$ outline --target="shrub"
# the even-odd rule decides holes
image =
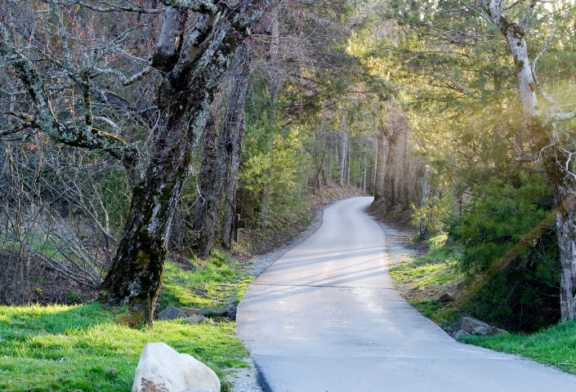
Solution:
[[[523,173],[514,184],[494,178],[489,180],[486,185],[476,187],[473,191],[474,197],[462,216],[451,217],[447,226],[449,236],[464,245],[464,252],[459,261],[459,268],[466,273],[468,281],[473,280],[477,274],[483,273],[506,254],[508,250],[549,215],[553,208],[553,198],[549,188],[539,173],[528,174]],[[559,318],[559,295],[560,267],[555,227],[551,227],[533,241],[532,245],[524,249],[501,273],[478,292],[469,305],[474,314],[485,320],[513,330],[533,331],[555,323]]]

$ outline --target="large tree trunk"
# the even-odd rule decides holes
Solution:
[[[129,215],[123,236],[109,272],[101,286],[101,298],[108,305],[129,305],[134,326],[144,323],[151,325],[155,303],[160,287],[167,248],[165,238],[171,214],[178,199],[190,165],[192,147],[197,134],[202,131],[208,116],[210,103],[219,78],[227,68],[225,64],[214,64],[191,84],[195,93],[191,101],[188,94],[169,94],[170,99],[162,102],[162,118],[167,118],[166,122],[159,127],[151,153],[152,157],[143,181],[134,190]],[[193,120],[189,123],[187,117]]]
[[[560,257],[562,268],[560,291],[560,300],[562,320],[564,321],[576,319],[576,234],[576,229],[574,212],[575,202],[573,187],[559,187],[555,193],[557,204],[562,206],[557,208],[557,231]]]
[[[216,29],[218,19],[202,15],[195,28],[205,33],[214,30],[212,34],[203,37],[206,41],[198,42],[199,35],[191,33],[188,42],[184,43],[185,53],[196,53],[196,57],[182,56],[165,77],[158,91],[158,103],[161,120],[156,129],[150,148],[150,162],[142,180],[134,189],[130,210],[123,236],[120,242],[110,270],[101,286],[100,300],[109,306],[128,305],[130,310],[130,323],[134,326],[145,324],[152,325],[153,311],[160,288],[167,249],[166,240],[172,212],[178,199],[190,165],[193,147],[204,129],[215,92],[223,75],[228,67],[239,39],[228,36],[230,25],[226,20]]]
[[[99,299],[107,305],[129,305],[129,321],[134,326],[151,325],[155,302],[159,292],[167,249],[166,242],[173,210],[178,199],[191,162],[193,148],[203,131],[214,94],[222,76],[228,68],[238,45],[262,15],[277,0],[240,0],[231,8],[225,1],[215,4],[210,1],[163,0],[164,4],[176,8],[166,8],[165,20],[157,50],[149,60],[150,66],[162,70],[163,79],[157,94],[158,118],[148,144],[149,165],[145,170],[139,171],[141,150],[129,145],[117,136],[101,131],[93,126],[91,96],[107,96],[106,92],[94,87],[90,81],[95,69],[87,62],[82,70],[71,70],[65,29],[61,28],[60,36],[63,50],[63,68],[81,89],[84,122],[63,123],[55,113],[45,86],[32,62],[16,51],[10,43],[10,36],[0,21],[0,55],[12,67],[28,91],[35,110],[35,115],[21,114],[21,119],[33,127],[39,128],[53,140],[75,147],[105,151],[121,161],[130,173],[133,194],[124,232],[108,274],[101,285]],[[184,35],[185,20],[189,11],[200,12],[194,28]],[[55,26],[64,25],[56,1],[51,3]],[[152,71],[147,69],[122,82],[127,85],[138,81]]]
[[[232,89],[228,102],[227,109],[218,143],[215,162],[203,198],[203,202],[197,207],[194,223],[195,240],[193,246],[195,253],[202,257],[208,256],[213,246],[214,237],[218,220],[226,183],[235,161],[239,159],[239,154],[241,150],[238,146],[238,140],[243,136],[244,114],[244,107],[249,85],[249,72],[248,49],[247,44],[241,44],[238,49],[234,61]]]
[[[561,316],[563,321],[576,319],[576,218],[575,214],[576,200],[576,184],[571,174],[566,171],[566,164],[568,157],[568,153],[554,146],[546,149],[542,155],[544,160],[545,170],[548,181],[552,186],[555,198],[557,231],[560,258],[562,269],[560,289],[560,296]]]

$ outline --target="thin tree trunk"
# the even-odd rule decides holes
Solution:
[[[367,162],[366,153],[364,152],[362,161],[363,167],[363,171],[362,182],[363,192],[366,193],[366,172]],[[365,143],[363,141],[363,147]]]
[[[197,212],[204,203],[204,195],[209,186],[212,173],[217,154],[217,149],[218,129],[216,124],[214,111],[209,116],[205,127],[200,169],[198,176],[198,199],[196,208]]]
[[[350,177],[351,159],[351,152],[352,154],[351,147],[351,143],[350,139],[348,139],[347,154],[348,152],[347,165],[348,165],[347,170],[347,178],[346,183],[347,181],[347,186],[350,186]]]
[[[377,164],[379,148],[377,141],[374,144],[374,152],[375,152],[373,164],[371,166],[371,192],[372,196],[375,196],[376,175],[377,171]]]
[[[241,161],[243,136],[245,132],[245,114],[243,105],[241,113],[239,111],[239,127],[234,146],[232,161],[228,175],[228,178],[225,197],[225,210],[222,222],[221,238],[225,247],[230,249],[232,242],[232,225],[236,209],[236,193],[239,169]],[[249,88],[250,64],[250,58],[248,50],[242,52],[245,58],[242,64],[245,68],[237,83],[240,85],[245,83],[246,87],[244,94],[244,104]],[[238,52],[237,56],[241,55]]]
[[[224,246],[229,250],[232,246],[232,240],[233,232],[232,228],[234,216],[236,212],[236,191],[238,180],[238,175],[241,158],[242,148],[242,142],[245,131],[244,119],[243,117],[236,142],[234,146],[234,153],[232,164],[229,175],[226,189],[225,200],[225,211],[222,220],[221,238]]]
[[[427,163],[427,157],[424,163],[424,173],[422,181],[422,190],[421,199],[419,205],[420,208],[424,208],[427,204],[427,200],[430,192],[430,181],[429,183],[431,173],[429,165]],[[426,217],[423,212],[420,217],[419,232],[420,230],[420,237],[423,238],[425,237],[427,232]]]
[[[376,166],[375,194],[374,202],[378,201],[384,197],[386,172],[388,158],[389,146],[388,140],[384,134],[384,132],[381,128],[377,136],[378,152]]]
[[[346,133],[346,129],[344,127],[340,135],[341,146],[340,151],[341,156],[340,160],[339,181],[340,186],[344,186],[347,161],[347,155],[348,137]]]

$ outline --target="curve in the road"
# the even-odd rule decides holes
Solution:
[[[238,336],[244,342],[269,388],[272,392],[412,392],[519,392],[576,391],[576,377],[523,358],[456,342],[440,328],[419,313],[393,290],[387,267],[387,255],[395,251],[380,226],[363,212],[373,198],[353,198],[338,202],[325,210],[323,224],[315,234],[277,260],[250,285],[238,309]]]

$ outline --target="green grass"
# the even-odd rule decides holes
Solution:
[[[135,330],[116,322],[126,309],[103,309],[98,303],[73,306],[43,306],[0,307],[0,391],[92,391],[97,392],[130,391],[139,357],[147,342],[164,342],[180,352],[192,355],[212,368],[223,379],[227,368],[248,366],[241,360],[248,354],[241,342],[234,336],[236,324],[231,322],[191,325],[179,320],[169,321],[155,321],[153,330]],[[192,307],[213,306],[223,306],[230,302],[239,302],[251,279],[244,273],[240,265],[226,254],[216,253],[215,257],[206,262],[193,261],[193,270],[187,271],[169,261],[166,265],[163,289],[159,299],[159,308],[172,305]]]
[[[156,321],[153,330],[137,330],[115,323],[118,311],[104,310],[100,304],[75,306],[52,306],[0,307],[0,390],[15,391],[67,391],[71,390],[94,391],[130,391],[139,356],[147,342],[165,342],[179,352],[187,353],[206,363],[222,376],[224,368],[246,366],[241,360],[247,353],[240,341],[234,337],[235,323],[189,325],[182,321]],[[106,367],[117,370],[105,372]]]
[[[209,262],[192,261],[192,271],[186,271],[170,261],[166,263],[163,280],[162,289],[158,302],[158,310],[163,309],[168,306],[185,307],[203,307],[207,306],[220,307],[225,307],[229,299],[235,304],[239,303],[252,279],[244,271],[244,267],[225,253],[215,251]]]
[[[521,355],[532,358],[538,362],[552,365],[562,370],[576,375],[576,322],[572,321],[559,324],[531,335],[517,334],[503,335],[492,337],[485,337],[477,336],[466,338],[465,341],[473,344],[498,351]]]
[[[452,311],[446,310],[444,306],[435,300],[443,293],[453,291],[455,285],[462,281],[463,277],[456,269],[456,263],[461,251],[458,247],[444,247],[443,245],[446,240],[445,234],[433,237],[429,241],[430,249],[428,253],[418,258],[408,258],[393,266],[390,270],[390,274],[397,289],[411,304],[427,317],[441,325],[457,321],[457,316]]]

